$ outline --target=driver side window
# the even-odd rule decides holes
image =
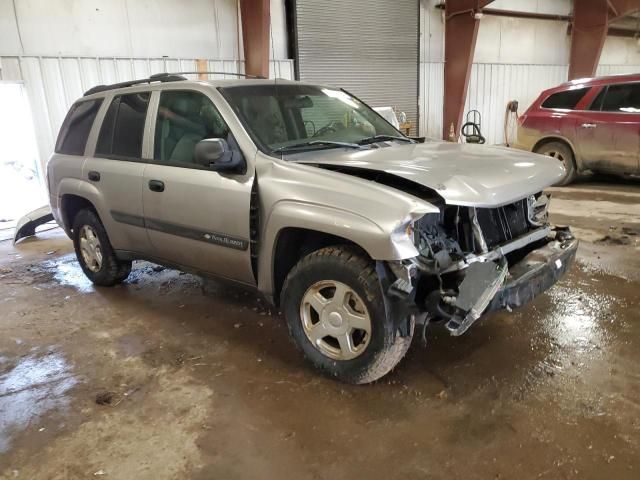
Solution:
[[[229,129],[222,117],[210,99],[200,92],[192,91],[163,91],[161,93],[157,116],[154,139],[154,159],[160,163],[173,164],[196,165],[194,154],[196,144],[204,139],[215,138],[228,139]]]

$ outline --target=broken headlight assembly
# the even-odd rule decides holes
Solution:
[[[527,218],[530,224],[539,227],[548,225],[549,215],[548,211],[550,202],[550,195],[542,193],[537,194],[539,195],[532,195],[527,198]]]

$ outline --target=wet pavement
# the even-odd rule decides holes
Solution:
[[[555,221],[572,225],[582,240],[577,264],[557,286],[522,309],[489,315],[458,339],[437,328],[430,332],[426,350],[417,340],[397,370],[374,385],[354,387],[340,384],[313,373],[289,342],[283,320],[253,294],[140,262],[125,285],[95,289],[85,278],[74,260],[70,241],[57,229],[12,246],[9,241],[0,243],[0,479],[64,479],[87,478],[136,479],[210,478],[383,479],[389,478],[540,479],[635,479],[640,477],[640,242],[640,184],[583,183],[553,190],[552,214]]]

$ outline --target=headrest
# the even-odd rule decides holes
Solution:
[[[181,96],[176,98],[175,98],[170,107],[172,111],[180,115],[184,116],[189,115],[198,114],[200,106],[200,102],[189,96]]]

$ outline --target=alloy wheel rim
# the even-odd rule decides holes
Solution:
[[[80,228],[79,239],[80,249],[83,260],[88,269],[93,272],[97,272],[101,269],[103,258],[100,242],[94,229],[88,225],[84,225]]]
[[[565,159],[561,152],[555,151],[550,151],[546,153],[546,155],[556,159],[557,160],[558,160],[564,164],[565,163]]]
[[[305,334],[314,347],[327,357],[337,360],[351,360],[361,355],[367,348],[371,339],[371,319],[363,300],[352,288],[341,282],[330,280],[323,280],[311,285],[303,296],[300,308],[300,315]]]

